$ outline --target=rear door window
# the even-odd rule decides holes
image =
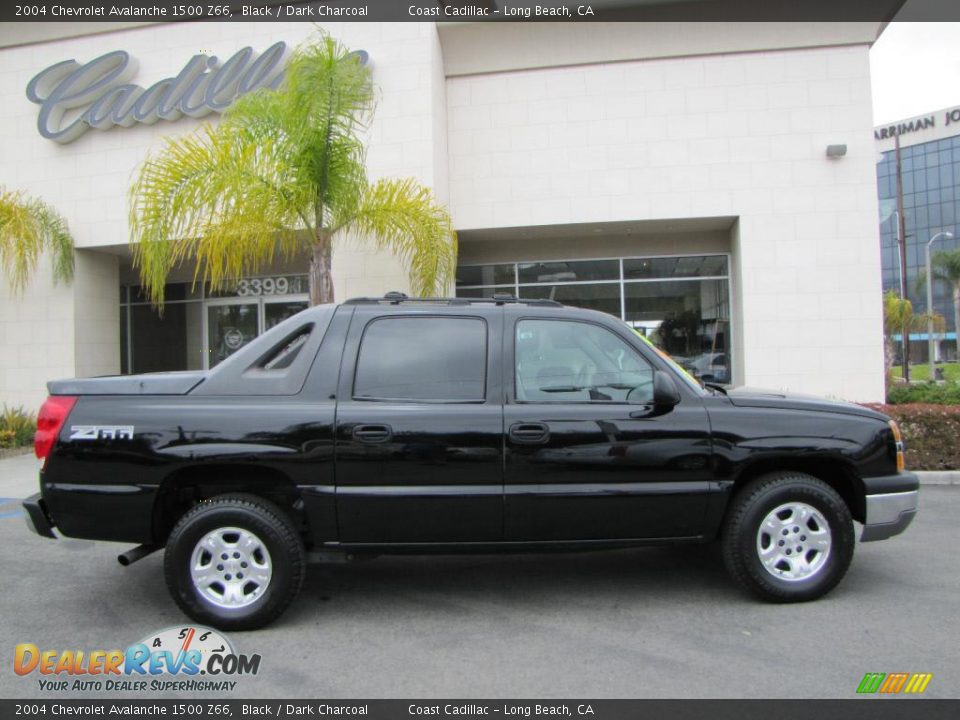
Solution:
[[[482,402],[485,396],[487,345],[487,329],[484,319],[463,317],[387,317],[376,319],[367,325],[361,341],[354,380],[354,400],[430,402]]]

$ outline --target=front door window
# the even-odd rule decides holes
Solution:
[[[610,402],[645,404],[652,401],[653,369],[626,342],[608,329],[588,323],[554,320],[520,320],[516,327],[516,397],[519,402]]]

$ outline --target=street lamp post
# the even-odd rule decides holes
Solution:
[[[945,231],[936,233],[926,244],[925,252],[926,268],[926,287],[928,322],[928,361],[930,365],[930,379],[934,380],[935,344],[933,337],[934,328],[933,321],[933,285],[931,251],[931,247],[934,242],[942,237],[949,239],[953,239],[954,235],[950,232]]]

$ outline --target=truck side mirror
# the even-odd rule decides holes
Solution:
[[[653,383],[653,404],[655,408],[665,410],[672,408],[680,402],[680,393],[675,381],[667,372],[660,370],[656,370],[654,374]]]

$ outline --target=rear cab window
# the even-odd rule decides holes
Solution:
[[[481,317],[386,316],[373,319],[364,330],[357,357],[352,396],[357,401],[457,402],[483,402],[486,394],[487,354],[487,324]]]

